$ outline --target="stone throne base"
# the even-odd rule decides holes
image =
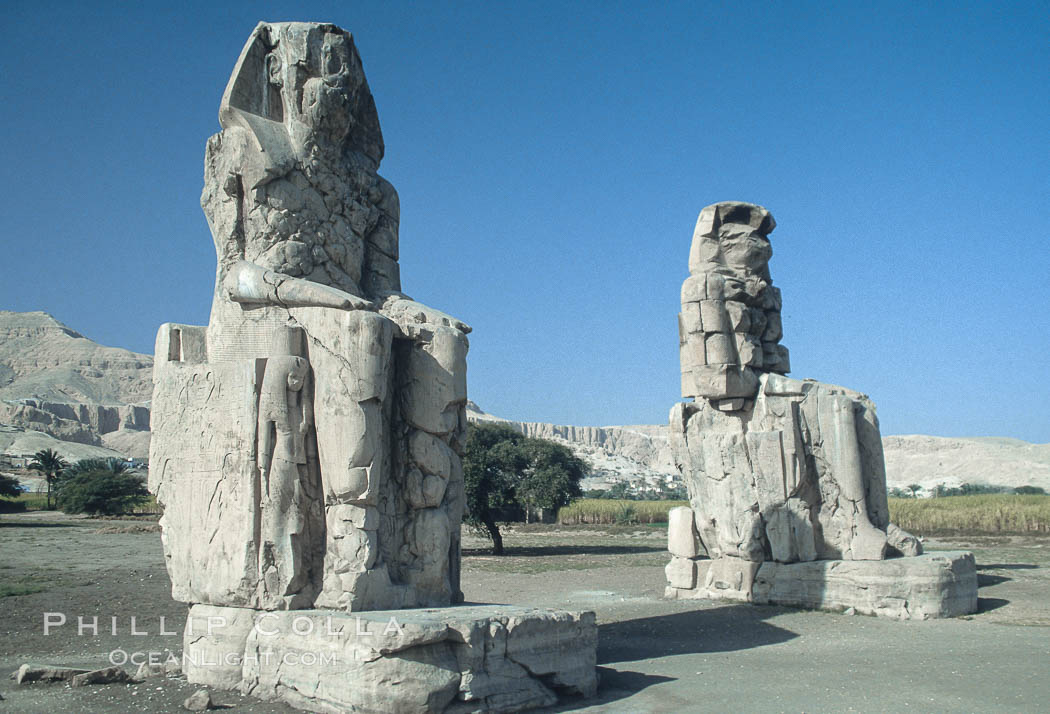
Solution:
[[[323,610],[265,611],[197,604],[190,608],[184,639],[183,669],[190,682],[230,690],[316,712],[508,712],[553,705],[561,695],[594,696],[597,687],[596,668],[597,629],[594,612],[577,613],[507,606],[470,606],[349,613]]]
[[[877,561],[829,560],[784,564],[773,561],[755,562],[728,557],[712,560],[674,556],[666,568],[668,579],[666,597],[728,600],[836,611],[852,608],[858,613],[905,620],[954,617],[977,612],[977,573],[973,553],[962,551],[946,551]]]

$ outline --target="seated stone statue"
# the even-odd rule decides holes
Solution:
[[[385,148],[375,107],[352,36],[331,24],[267,23],[258,25],[242,52],[222,99],[219,115],[222,131],[207,142],[202,203],[215,243],[219,267],[208,328],[167,324],[158,334],[150,486],[164,505],[164,542],[175,598],[186,602],[265,609],[324,607],[351,610],[447,605],[459,599],[459,527],[463,506],[461,461],[465,430],[467,325],[402,294],[398,263],[399,201],[393,186],[376,173]]]
[[[771,281],[768,264],[772,251],[768,236],[776,225],[768,210],[748,203],[726,202],[703,208],[695,228],[689,261],[690,277],[683,283],[679,321],[683,397],[695,399],[675,406],[670,415],[670,431],[676,462],[689,491],[693,522],[680,527],[693,530],[713,560],[697,587],[747,601],[755,574],[763,561],[880,560],[892,554],[919,554],[919,542],[889,522],[882,446],[874,404],[864,395],[836,386],[784,377],[790,368],[788,350],[781,345],[781,294]]]

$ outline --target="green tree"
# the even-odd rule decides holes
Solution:
[[[533,510],[553,512],[583,495],[579,484],[589,470],[586,463],[564,446],[548,440],[538,439],[525,439],[518,447],[523,457],[524,469],[520,474],[515,493],[518,503],[523,507],[527,522]]]
[[[493,553],[501,556],[503,552],[502,537],[498,529],[497,520],[508,506],[513,503],[513,481],[511,474],[519,467],[517,446],[525,437],[510,427],[499,425],[480,424],[470,426],[463,459],[466,505],[466,520],[471,525],[486,528],[493,543]]]
[[[17,498],[22,492],[18,479],[6,475],[0,474],[0,497],[7,498]]]
[[[527,438],[510,427],[498,424],[479,424],[470,427],[463,460],[467,511],[466,519],[469,524],[486,529],[493,543],[493,555],[502,555],[504,551],[502,538],[497,521],[517,518],[533,509],[553,509],[566,505],[581,494],[579,482],[586,475],[587,466],[566,447],[544,440]]]
[[[146,501],[149,495],[145,485],[139,477],[128,473],[116,473],[108,469],[82,470],[62,479],[57,492],[57,502],[63,512],[73,514],[82,513],[94,515],[115,515],[124,513]]]
[[[50,510],[54,508],[52,501],[53,494],[58,480],[64,471],[68,467],[68,463],[53,450],[49,448],[36,452],[27,468],[41,472],[45,480],[47,488],[47,508]]]
[[[913,498],[917,498],[918,491],[922,489],[921,485],[917,484],[911,484],[906,487],[911,493]]]
[[[1045,495],[1046,493],[1045,488],[1029,485],[1015,487],[1013,490],[1015,494],[1028,495]]]

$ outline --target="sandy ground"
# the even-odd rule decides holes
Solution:
[[[464,588],[468,601],[596,610],[600,627],[599,661],[601,684],[598,700],[569,703],[559,711],[614,712],[724,711],[998,711],[1045,711],[1050,691],[1050,539],[990,537],[927,543],[928,549],[973,549],[979,562],[981,611],[966,619],[904,623],[868,617],[705,602],[663,600],[663,533],[650,527],[602,530],[537,528],[515,530],[507,535],[508,555],[498,559],[485,554],[483,539],[465,538]],[[186,608],[170,599],[158,532],[153,523],[86,520],[33,513],[0,516],[0,594],[15,593],[0,598],[0,672],[8,672],[27,662],[96,668],[107,666],[113,653],[180,651],[182,627]],[[178,678],[73,689],[63,684],[18,685],[2,676],[0,712],[176,712],[195,687]],[[290,708],[215,691],[215,701],[244,712],[293,712]],[[67,622],[44,635],[44,613],[65,613]],[[99,619],[98,634],[77,632],[77,616]]]

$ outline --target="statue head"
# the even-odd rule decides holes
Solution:
[[[769,211],[758,205],[740,202],[721,202],[704,208],[700,214],[694,232],[689,261],[690,273],[694,275],[713,272],[743,278],[755,276],[769,280],[768,264],[772,251],[768,236],[777,225]]]
[[[254,134],[262,150],[276,159],[289,150],[302,161],[314,147],[325,153],[353,152],[370,162],[374,170],[382,158],[384,147],[376,108],[364,75],[361,60],[350,34],[333,24],[288,22],[284,23],[259,23],[244,48],[228,83],[220,109],[220,122],[224,128],[243,126]]]
[[[218,285],[228,270],[242,260],[278,274],[332,287],[354,296],[377,295],[401,289],[398,256],[399,205],[395,189],[377,173],[384,149],[377,111],[351,34],[330,23],[259,23],[244,46],[223,95],[219,115],[223,131],[209,140],[205,161],[205,185],[201,201],[214,237],[219,264]],[[226,293],[217,288],[216,300],[226,300]]]
[[[773,252],[768,236],[776,226],[772,215],[764,207],[744,202],[722,202],[705,207],[698,217],[692,241],[689,262],[690,275],[682,286],[682,311],[679,316],[680,348],[683,396],[717,399],[752,398],[758,386],[757,375],[762,372],[786,373],[789,369],[788,350],[779,344],[782,335],[780,291],[771,284],[768,264]]]

